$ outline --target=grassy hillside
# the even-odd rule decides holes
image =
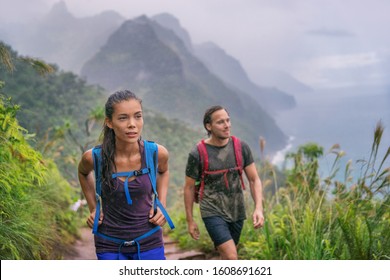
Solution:
[[[1,219],[0,228],[0,238],[1,242],[0,253],[0,259],[4,260],[11,259],[51,259],[62,258],[60,253],[65,244],[69,243],[77,232],[77,214],[68,208],[75,196],[74,190],[61,175],[55,164],[49,159],[45,158],[28,144],[26,130],[19,125],[15,117],[18,106],[12,104],[0,94],[0,214]]]

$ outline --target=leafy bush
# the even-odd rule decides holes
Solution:
[[[51,161],[45,159],[27,143],[28,134],[26,130],[20,127],[15,117],[18,106],[12,105],[10,100],[0,96],[0,216],[1,220],[0,229],[0,240],[2,240],[0,248],[0,259],[41,259],[60,258],[61,245],[71,241],[72,235],[77,233],[77,220],[74,213],[70,211],[69,206],[72,200],[73,190],[60,174],[55,164]]]

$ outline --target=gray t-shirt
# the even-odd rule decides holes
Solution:
[[[246,218],[244,198],[240,179],[238,171],[227,172],[228,187],[226,184],[223,173],[208,175],[205,176],[205,183],[203,197],[200,202],[200,209],[202,217],[221,216],[226,222],[235,222]],[[233,142],[231,138],[226,146],[219,147],[206,144],[206,147],[209,159],[209,170],[219,170],[236,167],[236,162]],[[186,176],[199,180],[201,176],[202,168],[196,144],[189,155],[186,168]],[[254,162],[250,147],[243,141],[241,141],[242,149],[242,154],[243,168]]]

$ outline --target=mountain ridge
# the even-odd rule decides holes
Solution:
[[[233,132],[243,136],[252,146],[258,149],[259,136],[266,137],[269,144],[268,148],[270,153],[283,148],[286,144],[287,138],[272,118],[256,100],[241,89],[228,84],[209,69],[195,54],[191,47],[191,39],[188,33],[184,32],[179,37],[173,29],[161,26],[156,20],[141,16],[129,22],[115,12],[104,12],[98,15],[85,18],[77,18],[70,14],[64,2],[53,6],[52,12],[41,20],[36,26],[31,25],[31,36],[20,40],[15,49],[22,53],[36,57],[40,57],[51,63],[57,63],[61,69],[74,71],[89,82],[104,86],[108,92],[125,87],[133,90],[144,99],[145,104],[151,104],[154,109],[172,119],[185,119],[190,126],[201,127],[201,118],[206,107],[220,103],[230,110],[234,121]],[[123,24],[136,25],[140,28],[137,33],[130,34],[132,39],[121,41],[120,37],[107,44],[111,37],[121,28]],[[141,44],[143,51],[133,52],[131,58],[128,51],[130,45],[134,47]],[[173,27],[181,24],[168,14],[164,16]],[[110,63],[92,65],[99,60],[110,60]],[[148,44],[142,45],[143,36],[147,37]],[[39,35],[41,40],[34,40]],[[84,69],[89,67],[88,74]],[[104,58],[108,52],[112,53]],[[95,80],[92,76],[99,76]],[[115,68],[109,68],[115,64]]]
[[[112,11],[106,11],[94,16],[81,18],[77,18],[70,13],[67,8],[65,2],[61,1],[54,4],[49,13],[41,18],[38,22],[26,24],[21,30],[27,28],[28,32],[24,32],[18,36],[13,36],[9,35],[10,39],[9,43],[20,53],[35,57],[39,57],[50,63],[58,64],[63,70],[78,73],[84,62],[90,58],[105,42],[106,39],[125,19],[116,12]]]
[[[295,97],[275,87],[269,87],[259,86],[252,82],[238,60],[226,53],[226,51],[212,42],[208,42],[200,44],[192,44],[188,32],[181,26],[179,21],[173,16],[166,13],[153,16],[152,19],[156,21],[163,26],[174,31],[183,41],[190,51],[204,63],[210,71],[211,71],[228,85],[237,90],[245,92],[251,96],[266,110],[272,115],[276,111],[292,109],[296,106]]]
[[[210,72],[204,64],[187,50],[184,43],[170,30],[163,27],[144,15],[133,20],[127,20],[111,35],[107,42],[95,56],[84,65],[81,74],[91,83],[98,83],[110,91],[122,88],[128,88],[134,90],[151,108],[172,118],[182,119],[191,125],[200,127],[202,123],[201,117],[208,106],[220,104],[228,108],[234,122],[233,131],[241,135],[252,147],[257,148],[260,135],[270,141],[269,147],[272,152],[284,147],[287,138],[269,115],[246,93],[233,90],[227,86],[223,81]]]

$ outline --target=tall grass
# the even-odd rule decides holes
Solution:
[[[327,178],[320,178],[318,170],[318,158],[322,155],[321,148],[313,144],[300,147],[297,152],[289,155],[293,162],[293,169],[285,171],[287,175],[285,186],[279,188],[277,193],[265,199],[266,224],[261,232],[253,230],[249,225],[245,226],[239,249],[240,256],[245,259],[333,260],[358,259],[390,259],[390,183],[390,168],[384,165],[390,153],[390,146],[384,157],[378,161],[377,157],[383,131],[383,126],[379,122],[375,130],[371,154],[368,160],[361,160],[356,163],[361,169],[360,176],[354,181],[351,176],[352,168],[352,162],[348,163],[344,170],[344,181],[336,180],[341,165],[340,161],[344,154],[337,145],[331,149],[331,153],[336,154],[332,170]]]
[[[390,167],[386,165],[390,152],[390,146],[382,159],[378,159],[378,150],[382,141],[383,127],[379,122],[374,133],[373,143],[369,160],[360,160],[355,163],[360,170],[360,176],[356,179],[352,178],[353,163],[349,161],[343,169],[341,163],[344,153],[336,144],[326,156],[336,155],[332,168],[328,176],[324,178],[319,177],[319,158],[323,156],[323,149],[314,143],[309,143],[298,148],[297,152],[289,154],[288,160],[292,161],[292,167],[281,171],[264,160],[259,170],[264,187],[265,226],[260,230],[254,230],[249,222],[245,223],[238,249],[240,259],[299,260],[327,260],[390,259]],[[183,206],[177,206],[173,217],[177,226],[176,233],[172,232],[183,247],[197,247],[203,250],[211,250],[212,246],[205,231],[201,232],[206,236],[200,244],[192,240],[187,233]],[[253,207],[253,203],[248,194],[246,194],[248,217]],[[198,216],[198,223],[202,224]],[[339,176],[341,171],[343,176]]]
[[[11,104],[9,99],[0,97],[0,244],[0,259],[51,259],[61,258],[61,251],[77,231],[76,222],[76,215],[68,209],[72,199],[73,191],[69,184],[62,178],[56,166],[52,161],[45,159],[37,152],[29,146],[26,139],[30,137],[23,128],[19,126],[15,116],[18,107]]]

